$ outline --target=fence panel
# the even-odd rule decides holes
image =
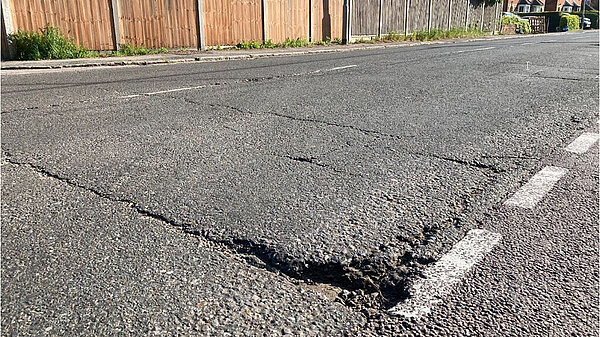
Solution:
[[[11,6],[14,30],[37,31],[49,25],[59,28],[61,33],[74,39],[75,43],[89,49],[100,50],[110,50],[114,47],[110,1],[86,0],[11,0]]]
[[[499,9],[497,7],[502,6],[499,4],[486,4],[484,14],[484,24],[483,29],[487,31],[492,31],[495,29],[499,29],[499,20],[497,17]]]
[[[426,31],[428,28],[429,2],[429,0],[409,0],[408,32],[421,31]]]
[[[484,6],[482,2],[471,0],[469,0],[469,7],[468,26],[472,28],[477,28],[478,30],[481,26],[482,20],[482,14],[484,14]]]
[[[351,21],[352,26],[351,31],[352,35],[375,35],[378,33],[379,21],[379,0],[354,0],[352,3],[352,14]],[[387,0],[391,2],[396,0]]]
[[[448,29],[449,5],[450,4],[449,0],[433,0],[432,5],[432,21],[431,29],[446,30]]]
[[[206,45],[234,45],[239,42],[262,41],[262,9],[261,0],[203,0],[204,25]]]
[[[328,36],[332,39],[338,38],[342,38],[343,18],[343,10],[344,0],[313,0],[311,13],[312,17],[312,37],[313,41],[324,41]]]
[[[309,0],[267,0],[267,38],[275,42],[281,42],[288,38],[294,39],[299,38],[309,39],[309,8],[310,4]]]
[[[194,47],[198,45],[197,26],[197,4],[195,0],[119,0],[119,9],[121,37],[121,42],[131,44],[135,46],[142,46],[154,48],[163,47],[169,48],[186,47]]]
[[[466,23],[466,12],[467,0],[452,0],[452,11],[451,28],[457,27],[458,28],[464,28]]]
[[[404,25],[405,17],[405,6],[406,0],[383,0],[382,25],[382,34],[386,34],[392,32],[401,32],[403,33],[405,29]]]

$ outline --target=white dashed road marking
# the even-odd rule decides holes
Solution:
[[[557,181],[561,179],[568,171],[567,169],[558,167],[546,166],[535,175],[510,198],[503,204],[507,205],[516,206],[531,209],[543,198],[546,193],[550,191]]]
[[[202,85],[200,86],[188,87],[172,89],[153,92],[137,94],[134,94],[125,96],[121,96],[121,98],[132,98],[142,96],[148,96],[161,94],[180,91],[192,90],[196,89],[205,88],[206,86],[207,85]]]
[[[486,47],[484,48],[480,48],[464,50],[460,50],[453,53],[462,53],[467,52],[480,51],[494,49],[497,47]]]
[[[582,154],[588,151],[591,146],[599,139],[600,135],[595,133],[585,133],[581,135],[566,147],[565,150],[573,153]]]
[[[201,85],[197,86],[178,88],[165,90],[153,92],[134,94],[119,97],[123,99],[128,98],[132,98],[144,96],[149,96],[162,94],[181,91],[194,90],[208,87],[208,85]],[[328,69],[318,70],[302,73],[296,73],[287,76],[301,76],[315,74],[323,72],[327,72],[341,70],[359,66],[357,65],[349,65],[345,66],[336,67]]]
[[[412,287],[412,297],[389,310],[390,314],[416,318],[422,318],[431,312],[433,306],[442,301],[442,297],[451,291],[454,285],[458,283],[463,275],[476,263],[482,259],[485,255],[491,251],[494,246],[498,244],[501,238],[500,234],[480,229],[475,229],[468,232],[466,236],[460,241],[446,254],[436,262],[424,270],[424,278],[417,280]]]
[[[345,66],[337,67],[325,70],[323,71],[332,71],[345,69],[355,67],[357,67],[357,65],[347,65],[349,66]]]

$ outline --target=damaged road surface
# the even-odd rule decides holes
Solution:
[[[494,244],[478,257],[483,265],[494,260],[494,251],[509,257],[510,230],[498,225],[507,210],[504,202],[544,165],[558,165],[548,158],[570,162],[569,173],[579,168],[559,152],[582,132],[597,133],[598,90],[597,35],[581,32],[582,39],[563,33],[552,38],[566,43],[546,43],[547,36],[530,37],[526,46],[516,39],[398,48],[227,62],[2,74],[2,274],[2,327],[7,335],[71,334],[258,335],[461,335],[460,323],[442,320],[434,307],[423,310],[437,319],[397,316],[393,308],[424,295],[416,293],[422,279],[454,279],[461,295],[473,274],[463,265],[460,277],[431,276],[431,270],[447,269],[444,256],[455,247],[468,252],[469,244],[456,245],[472,230],[491,230]],[[558,69],[549,61],[530,62],[531,53],[566,55],[582,68]],[[584,227],[597,209],[597,192],[595,203],[580,202],[585,212],[563,213]],[[587,158],[585,187],[598,192],[597,158]],[[588,317],[572,331],[577,334],[597,331],[597,320]],[[478,326],[480,318],[468,316],[467,329],[488,332]],[[586,297],[577,302],[593,313],[598,304]],[[546,331],[529,326],[524,334],[544,336]],[[597,247],[597,235],[590,234],[585,244]],[[552,76],[569,70],[569,80]],[[556,95],[556,86],[572,94]],[[597,271],[588,279],[597,285]]]

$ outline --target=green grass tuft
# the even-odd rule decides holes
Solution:
[[[341,44],[341,40],[337,38],[333,40],[327,38],[323,41],[317,41],[311,42],[305,39],[297,38],[299,39],[293,39],[287,38],[286,40],[280,43],[274,43],[270,40],[261,43],[257,41],[242,42],[238,43],[235,47],[237,49],[257,49],[280,48],[294,48],[298,47],[321,46],[325,46],[333,44]]]
[[[76,45],[71,38],[67,38],[60,33],[59,29],[55,27],[47,26],[39,32],[29,32],[20,30],[16,33],[10,36],[10,38],[15,47],[15,58],[19,60],[64,59],[90,57],[98,57],[98,52],[92,51]]]
[[[120,50],[112,52],[109,56],[127,56],[146,55],[163,53],[167,53],[167,49],[163,47],[163,48],[154,49],[146,48],[142,46],[135,47],[130,44],[122,44]]]

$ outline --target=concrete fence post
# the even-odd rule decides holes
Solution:
[[[468,0],[466,0],[466,12],[465,25],[465,29],[466,31],[469,27],[469,13],[470,1]]]
[[[482,11],[480,25],[480,30],[482,30],[484,29],[485,7],[485,2],[487,1],[483,1],[482,4],[483,8],[482,6]]]
[[[496,2],[495,7],[494,24],[494,32],[492,33],[497,34],[498,32],[498,2]]]
[[[379,0],[379,11],[378,30],[378,37],[381,37],[382,35],[382,27],[383,21],[382,23],[383,17],[383,0]]]
[[[15,30],[13,24],[12,16],[12,12],[10,4],[10,0],[2,0],[1,7],[3,28],[5,36],[2,37],[3,41],[2,43],[6,42],[7,55],[2,55],[12,59],[15,55],[14,46],[10,40],[11,35],[15,33]]]
[[[351,0],[344,0],[343,20],[342,35],[342,43],[345,44],[349,44],[351,41],[351,28],[352,22],[351,18],[352,10],[352,5]]]
[[[405,0],[405,7],[404,26],[404,31],[406,37],[408,34],[408,24],[409,10],[410,0]]]
[[[432,6],[433,0],[429,0],[428,9],[428,30],[429,34],[431,32],[432,20]]]
[[[447,29],[450,30],[452,26],[452,0],[449,0],[448,13],[448,25]]]
[[[113,37],[114,49],[117,50],[117,51],[121,49],[121,41],[120,24],[119,7],[118,0],[111,0],[112,23],[113,31]]]
[[[309,9],[308,10],[308,23],[309,27],[308,28],[308,39],[311,43],[313,40],[313,0],[308,0]],[[326,10],[324,9],[323,9],[324,11]]]
[[[204,27],[203,2],[202,0],[197,0],[197,4],[198,24],[197,30],[198,42],[198,49],[201,50],[205,50],[206,48],[206,44]]]
[[[267,31],[267,2],[266,0],[262,0],[262,28],[263,42],[265,42],[268,40]]]

